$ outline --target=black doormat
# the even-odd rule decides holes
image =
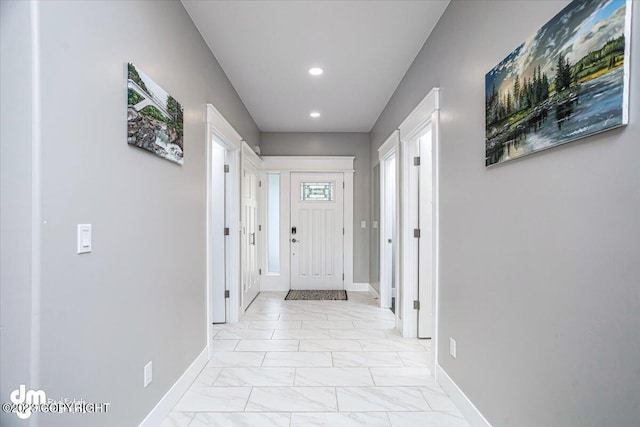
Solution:
[[[348,300],[347,293],[345,290],[290,290],[286,296],[284,300]]]

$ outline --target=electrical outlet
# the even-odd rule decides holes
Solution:
[[[450,355],[454,358],[458,357],[457,356],[456,341],[452,338],[450,336]]]
[[[152,368],[152,363],[151,361],[145,365],[144,368],[144,387],[147,387],[152,381],[152,372],[153,366]]]

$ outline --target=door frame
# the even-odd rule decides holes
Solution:
[[[344,217],[343,221],[345,230],[343,243],[344,269],[345,278],[344,285],[344,290],[356,290],[353,281],[353,203],[354,156],[262,156],[262,163],[263,174],[272,173],[280,173],[280,273],[263,274],[261,282],[261,291],[290,291],[290,281],[291,277],[290,258],[291,247],[290,236],[291,221],[290,212],[291,172],[318,173],[336,172],[344,174]],[[266,239],[261,239],[262,254],[260,264],[266,272],[267,258],[267,244]],[[267,185],[261,187],[263,200],[266,200]]]
[[[396,129],[387,139],[378,150],[378,154],[380,165],[380,222],[379,226],[380,232],[380,307],[385,308],[391,308],[392,290],[392,283],[386,283],[386,279],[388,275],[388,271],[393,268],[393,262],[398,268],[395,269],[396,296],[396,307],[395,311],[396,323],[396,327],[401,328],[399,307],[401,290],[400,287],[400,269],[399,267],[400,245],[398,241],[396,247],[396,253],[394,258],[390,259],[385,255],[386,237],[384,230],[386,230],[390,215],[386,207],[386,182],[388,178],[385,164],[391,157],[395,156],[396,165],[395,172],[395,181],[396,203],[395,216],[396,220],[394,229],[396,237],[400,237],[399,231],[400,219],[399,202],[401,198],[399,183],[400,161],[399,154],[399,133]]]
[[[206,105],[206,181],[205,185],[206,193],[206,295],[206,340],[210,358],[212,354],[212,322],[213,316],[212,297],[225,299],[224,295],[213,294],[213,278],[211,272],[211,261],[216,246],[214,236],[218,233],[223,234],[223,230],[212,230],[212,219],[216,210],[212,205],[211,194],[212,184],[212,170],[211,153],[213,144],[221,145],[226,151],[230,172],[226,174],[225,185],[225,224],[230,230],[229,236],[226,237],[225,250],[226,289],[230,295],[225,302],[226,322],[237,322],[239,317],[238,306],[240,286],[239,275],[240,270],[239,261],[239,233],[240,179],[240,153],[242,140],[240,136],[211,103]]]
[[[432,372],[435,376],[438,356],[439,256],[439,111],[439,88],[433,88],[399,126],[399,131],[402,149],[405,154],[402,159],[403,179],[403,186],[410,192],[418,187],[418,176],[413,165],[412,149],[412,140],[419,136],[430,126],[432,134],[432,149],[431,162],[432,184],[432,292],[432,323],[433,331],[431,339],[433,356],[432,365]],[[419,262],[418,246],[413,237],[413,229],[418,222],[418,199],[411,197],[405,197],[401,202],[404,219],[409,222],[403,228],[402,248],[403,258],[402,266],[405,288],[403,296],[403,306],[412,308],[403,319],[403,337],[417,337],[418,315],[417,310],[413,310],[413,301],[418,297],[418,278],[415,269]]]

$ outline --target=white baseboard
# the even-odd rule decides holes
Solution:
[[[380,298],[379,292],[370,284],[369,285],[369,292],[373,293],[375,297]],[[379,283],[378,284],[379,286]]]
[[[370,287],[369,283],[354,283],[347,285],[345,288],[346,291],[353,291],[364,292],[369,291],[369,287]]]
[[[454,403],[469,423],[471,427],[491,427],[491,425],[481,413],[458,386],[443,369],[440,365],[436,365],[436,378],[438,382]]]
[[[290,287],[288,283],[266,283],[262,282],[260,290],[262,291],[260,292],[280,291],[278,292],[285,291],[289,291]]]
[[[146,417],[138,427],[156,427],[162,425],[164,419],[172,410],[208,362],[208,347],[205,347],[203,350],[171,388],[167,392]]]

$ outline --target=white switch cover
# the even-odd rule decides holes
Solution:
[[[365,221],[361,221],[361,229],[366,229],[367,227],[367,222]]]
[[[373,221],[372,224],[373,229],[377,229],[378,227],[378,221]]]
[[[456,341],[452,338],[450,338],[450,355],[454,358],[456,358],[457,351],[456,346]]]
[[[152,362],[150,361],[149,363],[145,365],[144,370],[144,387],[147,387],[152,381]]]
[[[77,229],[77,253],[80,254],[84,253],[88,253],[92,251],[92,228],[91,224],[78,224]]]

